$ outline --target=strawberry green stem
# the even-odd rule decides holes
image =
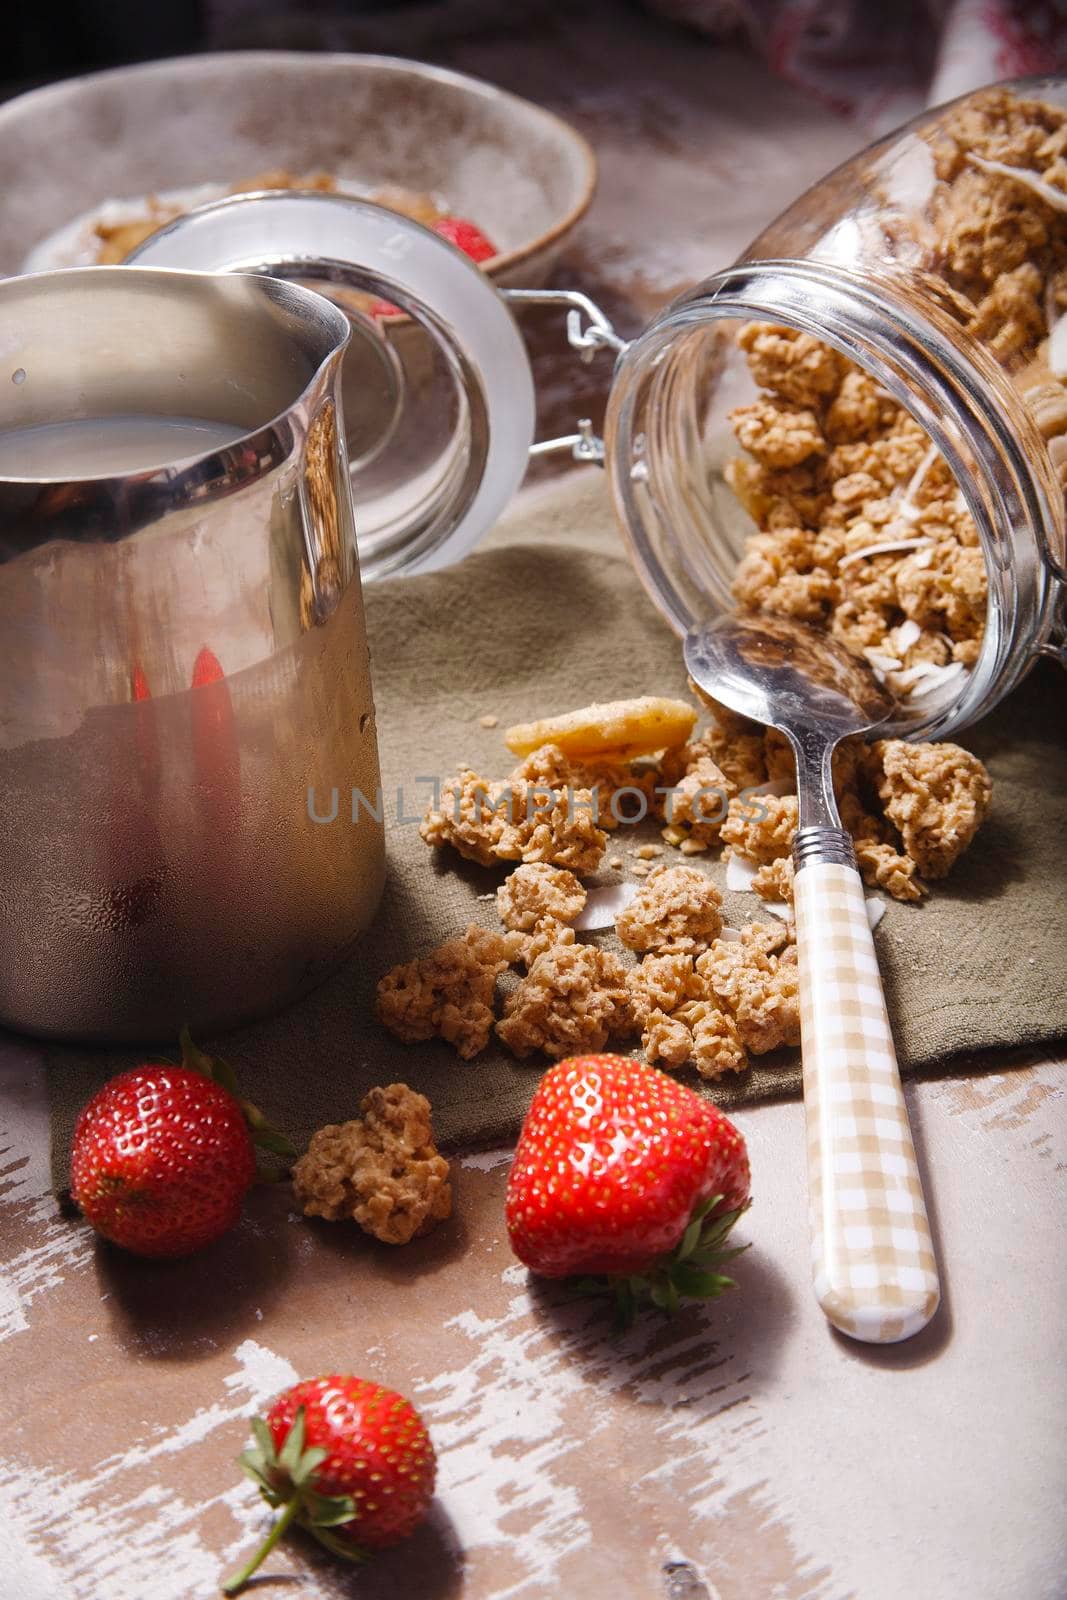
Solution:
[[[300,1509],[300,1495],[294,1495],[287,1503],[260,1547],[241,1570],[226,1580],[222,1586],[224,1594],[235,1595],[241,1590],[284,1535]]]
[[[736,1287],[733,1279],[716,1270],[749,1246],[725,1247],[731,1228],[748,1207],[749,1201],[728,1212],[720,1209],[723,1197],[717,1194],[697,1204],[686,1229],[675,1248],[638,1273],[591,1276],[574,1280],[575,1291],[582,1295],[611,1295],[614,1307],[614,1332],[623,1332],[631,1326],[639,1306],[647,1300],[667,1314],[675,1314],[683,1300],[707,1300]]]

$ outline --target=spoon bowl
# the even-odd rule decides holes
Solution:
[[[867,732],[901,710],[895,698],[877,679],[870,667],[834,641],[804,625],[782,618],[737,616],[717,619],[688,634],[684,648],[686,665],[694,681],[727,708],[752,720],[799,734],[816,722],[838,738]]]

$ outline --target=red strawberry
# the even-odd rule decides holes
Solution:
[[[612,1289],[620,1321],[628,1322],[643,1292],[664,1309],[675,1310],[680,1297],[711,1298],[734,1284],[713,1269],[738,1251],[721,1248],[731,1227],[749,1202],[750,1171],[743,1135],[712,1104],[655,1068],[615,1054],[564,1059],[543,1075],[521,1132],[507,1190],[506,1215],[510,1241],[517,1256],[532,1270],[547,1277],[584,1276],[583,1289]]]
[[[254,1108],[241,1101],[219,1077],[231,1077],[226,1066],[203,1055],[183,1033],[183,1065],[146,1064],[112,1078],[84,1107],[75,1126],[71,1164],[73,1198],[96,1231],[128,1250],[150,1257],[182,1257],[205,1247],[234,1225],[256,1172],[255,1142],[284,1154],[289,1147]]]
[[[480,263],[492,258],[498,253],[495,246],[475,223],[463,218],[454,216],[444,216],[433,223],[433,230],[454,245],[475,262]]]
[[[238,1593],[293,1521],[311,1532],[325,1547],[349,1560],[362,1561],[370,1550],[388,1546],[409,1535],[424,1518],[433,1496],[436,1468],[435,1453],[424,1424],[407,1399],[375,1383],[351,1376],[329,1375],[295,1384],[275,1401],[266,1418],[252,1420],[257,1445],[240,1456],[240,1464],[272,1506],[284,1508],[266,1540],[250,1561],[223,1586],[226,1594]]]

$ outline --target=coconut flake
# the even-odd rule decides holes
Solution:
[[[746,795],[783,797],[797,793],[797,787],[795,778],[781,779],[769,780],[757,786],[753,786],[745,790]]]
[[[1067,377],[1067,315],[1062,315],[1055,320],[1049,319],[1050,331],[1047,352],[1047,360],[1050,371],[1058,378]]]
[[[953,672],[957,669],[964,670],[961,663],[953,662],[945,664],[930,662],[922,662],[909,669],[909,673],[916,682],[926,678],[935,678],[943,676],[947,672]]]
[[[865,902],[866,910],[869,926],[872,931],[877,927],[885,913],[886,903],[880,896],[867,896]]]
[[[930,470],[938,458],[939,452],[936,445],[931,444],[916,468],[905,490],[904,501],[910,505]]]
[[[750,890],[753,879],[758,869],[758,863],[734,852],[730,855],[726,864],[726,890],[739,892]]]
[[[1056,210],[1067,213],[1067,191],[1059,189],[1047,183],[1037,174],[1028,169],[1016,167],[969,152],[967,158],[972,164],[989,173],[1010,178],[1028,188]]]
[[[962,663],[954,662],[943,665],[931,662],[921,662],[910,668],[888,675],[889,686],[896,693],[918,699],[932,692],[947,681],[951,682],[967,671]]]
[[[865,647],[862,652],[877,675],[884,678],[887,674],[900,670],[903,666],[903,659],[879,650],[875,647]]]
[[[923,664],[930,669],[923,674],[916,687],[912,687],[910,694],[912,699],[924,698],[965,676],[967,670],[963,664],[958,661],[941,666],[931,663]]]
[[[936,677],[944,674],[946,668],[940,664],[929,662],[922,662],[893,675],[892,680],[893,687],[899,691],[908,690],[915,684],[932,677]],[[957,662],[950,665],[959,665]]]
[[[909,618],[895,629],[892,636],[896,650],[903,655],[921,638],[921,628],[913,619]]]
[[[894,514],[884,526],[883,535],[899,531],[906,533],[907,527],[914,524],[923,515],[923,509],[913,503],[927,475],[940,456],[936,445],[930,444],[903,490],[898,487],[892,493],[891,500],[895,508]],[[858,557],[859,552],[853,552],[839,566]]]
[[[639,885],[632,881],[625,881],[590,890],[582,911],[572,924],[577,931],[594,931],[614,926],[617,916],[630,904],[637,892]]]
[[[886,526],[886,531],[893,529],[901,522],[912,523],[923,513],[914,503],[916,496],[930,470],[939,458],[939,452],[936,445],[930,445],[906,485],[895,515]]]
[[[721,930],[718,936],[722,941],[732,943],[741,941],[741,933],[739,929],[729,925],[724,925]]]
[[[837,563],[839,572],[863,560],[879,554],[906,553],[932,547],[933,542],[929,536],[920,535],[912,537],[876,543],[848,553]]]
[[[772,915],[785,922],[792,921],[794,916],[793,906],[788,903],[778,900],[763,901],[763,908]]]

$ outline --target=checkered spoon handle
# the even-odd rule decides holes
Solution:
[[[929,1322],[939,1303],[939,1284],[929,1226],[861,880],[854,864],[815,858],[798,865],[795,888],[813,1275],[816,1297],[832,1325],[865,1343],[889,1343],[909,1338]]]

